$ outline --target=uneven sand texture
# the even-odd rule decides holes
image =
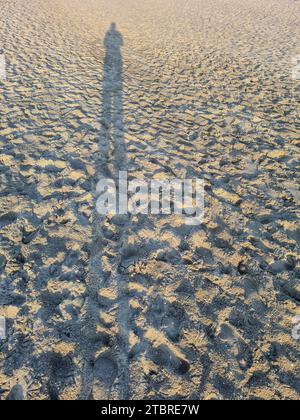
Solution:
[[[299,341],[292,337],[293,319],[300,315],[299,204],[299,81],[292,79],[292,57],[300,53],[300,1],[291,0],[0,0],[0,47],[6,55],[8,80],[0,82],[0,315],[7,319],[7,338],[0,341],[0,398],[7,399],[296,399],[300,397]],[[99,217],[95,211],[95,186],[101,176],[117,176],[118,170],[129,170],[129,177],[163,179],[199,177],[205,179],[205,224],[189,227],[177,216],[145,216]],[[112,22],[116,23],[119,34],[111,46],[109,31]]]

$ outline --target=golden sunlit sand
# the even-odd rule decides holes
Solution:
[[[296,321],[300,315],[299,214],[299,81],[293,75],[293,59],[300,54],[300,2],[295,0],[11,0],[0,0],[0,51],[5,55],[6,75],[0,82],[0,317],[6,320],[6,338],[0,341],[0,398],[13,400],[140,399],[279,399],[299,399],[299,345]],[[101,217],[95,211],[96,185],[100,177],[115,176],[119,170],[128,171],[130,178],[146,179],[199,178],[205,180],[205,220],[201,226],[188,226],[179,215],[160,216],[148,215]]]

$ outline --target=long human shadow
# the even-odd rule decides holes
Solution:
[[[99,170],[112,178],[116,178],[120,170],[126,169],[126,149],[124,139],[123,91],[123,61],[121,51],[123,44],[123,38],[121,34],[117,29],[116,24],[112,23],[110,28],[107,32],[104,39],[105,53],[103,68],[102,97],[101,133],[99,141],[100,161],[101,166]]]
[[[128,399],[129,392],[128,375],[128,300],[126,292],[127,278],[119,272],[120,258],[118,251],[116,259],[112,263],[112,272],[108,276],[102,265],[102,260],[106,250],[112,243],[104,227],[108,220],[106,216],[98,214],[95,209],[93,224],[93,239],[90,245],[90,251],[89,272],[87,282],[86,314],[83,320],[82,331],[83,366],[81,392],[80,399],[93,399],[98,398],[94,391],[96,382],[103,388],[105,397],[109,399],[117,394],[120,399]],[[124,138],[123,91],[123,63],[121,49],[123,42],[122,36],[117,29],[116,24],[112,23],[104,38],[105,53],[103,67],[101,111],[101,129],[99,139],[99,152],[96,164],[97,177],[117,180],[121,170],[126,170],[127,166],[126,150]],[[118,323],[119,332],[115,338],[101,328],[99,333],[99,311],[108,309],[106,307],[102,308],[99,299],[99,291],[104,288],[112,288],[117,290],[118,309],[116,322]],[[118,250],[126,240],[126,229],[125,228],[114,245]],[[112,302],[113,307],[116,302]]]

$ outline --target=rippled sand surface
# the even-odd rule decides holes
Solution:
[[[7,338],[0,341],[0,397],[8,399],[300,399],[299,342],[295,337],[295,317],[300,315],[299,212],[299,82],[292,77],[292,58],[300,54],[300,2],[291,0],[51,0],[0,0],[0,47],[6,58],[6,80],[0,81],[0,316],[6,318]],[[132,178],[168,179],[197,177],[205,180],[205,223],[200,226],[187,226],[179,216],[129,216],[100,218],[95,213],[95,185],[100,177],[117,174],[118,170],[127,170]]]

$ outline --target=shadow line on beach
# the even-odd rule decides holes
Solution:
[[[93,237],[90,249],[89,275],[87,281],[88,287],[85,318],[83,322],[82,335],[83,363],[82,382],[80,399],[84,400],[89,399],[113,398],[128,399],[130,394],[129,385],[128,352],[129,345],[128,330],[128,299],[126,295],[127,277],[120,273],[120,251],[112,264],[111,274],[107,274],[102,265],[102,260],[111,242],[105,231],[105,225],[112,222],[108,217],[99,215],[95,210],[94,218]],[[112,23],[105,36],[104,42],[105,52],[103,67],[101,111],[101,130],[99,140],[99,157],[96,163],[96,173],[99,178],[106,178],[117,180],[121,170],[127,170],[127,155],[124,136],[123,87],[123,62],[121,50],[123,43],[123,37],[117,29],[116,24]],[[119,330],[115,335],[107,333],[99,318],[99,312],[110,312],[117,303],[116,323]],[[117,299],[109,303],[103,303],[99,297],[99,292],[103,288],[117,290]],[[113,244],[118,251],[126,241],[126,228],[122,230],[119,239]]]

